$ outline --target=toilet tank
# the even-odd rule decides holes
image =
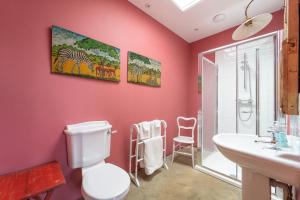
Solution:
[[[66,135],[67,145],[68,161],[68,165],[72,168],[81,168],[91,166],[98,163],[103,161],[110,156],[111,130],[112,126],[106,121],[92,121],[88,122],[80,123],[77,124],[67,125],[64,131]]]

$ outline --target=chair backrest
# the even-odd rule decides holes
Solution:
[[[191,137],[194,138],[194,132],[196,125],[197,121],[196,118],[188,118],[180,116],[181,117],[177,117],[178,134],[180,137],[181,133],[181,129],[188,130],[192,131],[191,132]],[[182,123],[192,123],[192,125],[190,126],[182,125]]]

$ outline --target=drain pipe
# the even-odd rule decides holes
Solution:
[[[283,189],[283,200],[293,200],[292,186],[289,185],[275,180],[274,179],[270,179],[270,185],[274,187],[278,187]]]

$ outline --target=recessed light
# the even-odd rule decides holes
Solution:
[[[195,5],[199,2],[203,0],[172,0],[173,3],[182,11],[184,11],[188,9],[189,8],[190,8]]]
[[[226,17],[226,15],[222,13],[218,14],[213,17],[213,22],[218,23],[224,21]]]
[[[151,4],[150,3],[146,3],[145,6],[145,8],[151,8]]]

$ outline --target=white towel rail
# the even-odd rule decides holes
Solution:
[[[139,153],[140,149],[140,145],[144,144],[143,140],[140,141],[139,136],[141,128],[138,124],[132,124],[130,128],[130,144],[129,163],[129,175],[132,181],[139,187],[140,187],[140,183],[139,183],[137,171],[138,171],[138,163],[144,160],[143,155],[141,157]],[[167,125],[165,121],[160,119],[161,123],[161,136],[163,139],[163,167],[167,169],[168,169],[168,167],[166,163],[166,131]],[[132,169],[132,165],[134,162],[134,169]]]

